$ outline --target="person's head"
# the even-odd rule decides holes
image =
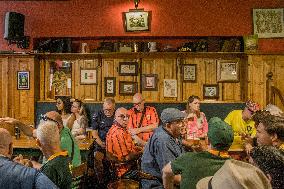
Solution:
[[[113,116],[115,109],[115,100],[112,98],[107,98],[104,100],[103,107],[103,111],[106,116],[109,117]]]
[[[0,154],[8,157],[11,158],[12,154],[13,154],[12,137],[8,130],[4,129],[5,128],[0,128]]]
[[[199,112],[200,110],[200,98],[198,96],[192,95],[188,98],[187,105],[187,113],[194,112]]]
[[[87,117],[86,111],[84,105],[82,101],[78,99],[74,99],[72,103],[71,110],[72,113],[85,116]]]
[[[245,103],[245,107],[242,114],[243,118],[245,121],[250,120],[251,120],[253,116],[256,111],[260,110],[260,108],[259,104],[253,101],[253,100],[249,100]]]
[[[167,131],[171,133],[173,137],[177,138],[184,134],[186,131],[184,120],[186,115],[179,110],[175,108],[167,108],[163,110],[161,114],[161,119],[163,126]]]
[[[252,164],[260,168],[268,177],[271,181],[271,184],[274,189],[279,189],[283,188],[284,184],[284,155],[283,151],[272,146],[260,146],[253,148],[250,153],[250,159]]]
[[[240,161],[235,160],[231,159],[233,160],[227,160],[223,166],[215,173],[213,177],[212,176],[203,178],[197,183],[196,188],[199,189],[210,189],[208,188],[217,189],[223,188],[226,189],[248,189],[252,188],[263,189],[272,189],[271,185],[268,179],[264,173],[258,168],[248,163],[247,163]]]
[[[227,151],[230,147],[233,142],[234,138],[234,135],[232,127],[228,125],[228,124],[217,117],[214,117],[210,119],[208,123],[208,139],[210,143],[212,148],[221,151]]]
[[[51,120],[47,120],[47,121],[40,122],[40,123],[36,131],[37,135],[37,143],[40,148],[44,154],[53,150],[54,149],[60,149],[60,136],[58,127],[56,122]]]
[[[71,109],[72,103],[70,101],[70,97],[66,96],[58,96],[56,99],[56,104],[57,110],[61,115],[64,111],[65,114],[69,114],[71,113]]]
[[[134,107],[137,111],[142,112],[144,109],[145,100],[142,95],[141,93],[136,93],[133,97],[133,103]]]
[[[62,118],[58,112],[54,111],[49,111],[51,112],[47,112],[45,115],[41,115],[40,120],[40,125],[43,122],[50,121],[54,122],[57,126],[60,132],[62,130],[63,126],[63,122]]]
[[[265,110],[269,111],[271,115],[280,116],[284,117],[284,113],[283,112],[280,108],[275,105],[271,104],[268,104],[265,108]]]
[[[121,127],[126,128],[128,124],[129,120],[129,117],[127,109],[126,109],[122,107],[120,108],[118,108],[115,113],[115,122],[117,122]]]

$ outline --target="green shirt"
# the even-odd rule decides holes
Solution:
[[[69,165],[69,157],[60,155],[53,159],[46,162],[41,168],[41,172],[45,174],[51,181],[61,189],[71,189],[72,177]]]
[[[61,142],[60,146],[62,150],[64,150],[68,151],[69,158],[70,156],[71,158],[72,150],[72,140],[74,144],[74,152],[72,161],[72,165],[75,167],[79,166],[81,163],[81,159],[80,150],[78,146],[69,129],[70,128],[64,127],[63,128],[60,132],[60,140]]]
[[[224,158],[217,156],[214,155],[208,152],[189,152],[180,156],[175,160],[171,162],[171,166],[174,174],[181,174],[181,178],[180,189],[195,189],[196,187],[197,182],[201,179],[208,176],[213,176],[223,165],[228,158]]]

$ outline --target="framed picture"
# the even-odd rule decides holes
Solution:
[[[164,97],[177,97],[177,80],[173,79],[164,79]]]
[[[116,94],[116,78],[114,77],[105,77],[104,80],[104,94],[106,97],[115,96]]]
[[[186,82],[196,82],[196,78],[197,78],[196,74],[196,70],[197,66],[196,64],[184,64],[182,65],[182,69],[183,81]]]
[[[20,90],[29,90],[30,88],[30,72],[28,71],[18,71],[17,74],[17,89]]]
[[[123,16],[124,28],[126,32],[141,32],[150,31],[151,19],[151,11],[144,11],[144,9],[132,9],[128,11],[130,12],[123,12]]]
[[[253,22],[254,34],[258,34],[258,38],[263,38],[284,37],[284,24],[283,13],[284,9],[282,8],[279,8],[275,9],[253,9]]]
[[[156,74],[142,74],[142,90],[145,91],[157,91],[158,89],[158,84],[157,86],[158,79],[158,75]]]
[[[238,82],[239,80],[239,61],[237,60],[218,60],[217,63],[217,82]]]
[[[119,75],[122,76],[137,76],[138,74],[138,62],[119,62]]]
[[[97,84],[97,69],[87,68],[80,68],[80,84],[83,85],[93,84]]]
[[[203,98],[206,99],[218,99],[219,97],[219,86],[215,84],[207,84],[203,85]]]
[[[119,94],[124,95],[133,95],[138,92],[138,84],[137,82],[121,81],[119,83]]]

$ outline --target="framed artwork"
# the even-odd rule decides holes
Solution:
[[[80,84],[83,85],[93,84],[97,84],[97,69],[89,68],[80,68]]]
[[[183,81],[186,82],[196,82],[197,75],[196,72],[197,65],[195,64],[184,64],[182,65],[182,69]]]
[[[142,74],[142,90],[145,91],[157,91],[158,89],[158,83],[157,85],[158,79],[158,75],[156,74]]]
[[[138,74],[138,62],[119,62],[119,75],[122,76],[137,76]]]
[[[105,77],[104,80],[104,95],[107,97],[115,96],[116,94],[116,78],[114,77]]]
[[[126,32],[141,32],[150,31],[151,19],[151,11],[144,11],[144,9],[130,9],[129,12],[123,12],[123,16],[124,28]]]
[[[283,13],[284,9],[282,8],[279,8],[275,9],[253,9],[253,22],[254,34],[258,34],[258,38],[263,38],[284,37],[284,24]]]
[[[177,97],[177,80],[173,79],[164,79],[164,97]]]
[[[29,90],[30,88],[30,72],[28,71],[18,71],[17,74],[17,89],[20,90]]]
[[[119,94],[124,95],[133,95],[138,92],[138,83],[136,82],[123,81],[119,81]]]
[[[203,87],[203,98],[206,99],[218,99],[219,97],[219,86],[216,84],[204,84]]]
[[[239,82],[239,61],[237,60],[217,60],[217,82]]]

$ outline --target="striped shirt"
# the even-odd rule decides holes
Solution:
[[[158,124],[159,122],[159,120],[157,112],[155,108],[153,107],[147,106],[146,105],[144,109],[145,113],[145,114],[142,122],[140,126],[139,126],[142,114],[142,112],[139,112],[134,109],[134,107],[129,110],[128,111],[129,119],[128,128],[135,128],[144,127],[153,124]],[[151,131],[149,132],[139,133],[137,136],[146,142],[147,142],[150,137],[152,136],[153,132]]]

